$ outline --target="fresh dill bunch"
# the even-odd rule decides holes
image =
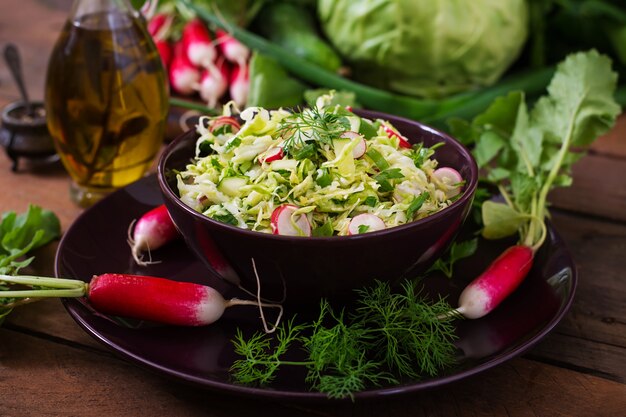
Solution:
[[[289,155],[293,156],[307,145],[312,144],[317,147],[321,144],[331,144],[333,139],[338,138],[341,134],[350,129],[350,122],[344,115],[326,111],[315,107],[303,109],[282,120],[279,126],[278,131],[279,135],[284,138],[283,151]]]
[[[402,376],[417,379],[424,374],[434,376],[442,369],[454,363],[456,349],[453,342],[456,338],[454,325],[451,318],[458,318],[449,304],[443,299],[431,302],[421,295],[412,282],[404,281],[401,292],[392,293],[388,283],[378,282],[374,288],[358,290],[359,302],[352,320],[369,330],[366,337],[371,351],[377,354],[391,370]]]
[[[359,298],[353,313],[347,315],[344,309],[336,313],[325,299],[321,301],[319,317],[313,323],[295,325],[293,319],[281,326],[274,337],[259,332],[246,341],[239,330],[234,343],[236,352],[245,358],[236,361],[231,368],[232,375],[238,383],[266,385],[274,379],[281,366],[288,365],[304,366],[307,370],[306,382],[312,389],[325,393],[331,398],[345,398],[369,387],[396,384],[403,378],[419,379],[424,374],[433,376],[455,362],[455,328],[451,320],[458,317],[444,300],[430,301],[420,293],[412,282],[406,281],[400,292],[393,294],[388,283],[378,282],[374,287],[357,291]],[[304,350],[306,358],[300,361],[287,361],[281,358],[295,345]]]
[[[368,351],[364,348],[363,341],[368,331],[359,323],[349,323],[344,317],[344,310],[336,314],[326,300],[322,300],[319,318],[312,326],[312,334],[305,339],[304,347],[307,351],[312,364],[308,366],[309,371],[306,380],[314,389],[327,394],[332,398],[342,398],[364,389],[369,385],[379,386],[383,383],[397,383],[396,379],[389,373],[381,369],[384,364],[379,360],[369,358]]]
[[[230,369],[231,375],[239,383],[247,385],[253,384],[266,385],[274,380],[281,365],[288,364],[307,365],[307,363],[300,363],[286,362],[281,359],[292,345],[302,341],[302,331],[308,326],[294,324],[295,316],[285,324],[279,326],[274,336],[259,332],[255,333],[247,341],[239,328],[234,341],[235,353],[244,357],[234,362]]]

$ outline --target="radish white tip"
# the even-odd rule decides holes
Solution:
[[[146,266],[159,263],[162,261],[153,261],[151,255],[150,249],[148,244],[138,240],[133,239],[132,235],[132,231],[134,226],[137,221],[135,218],[131,222],[127,231],[127,242],[131,249],[131,253],[134,260],[139,266]],[[142,252],[144,249],[148,255],[148,261],[144,261],[144,255]]]

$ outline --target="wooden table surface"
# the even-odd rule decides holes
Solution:
[[[626,252],[626,137],[626,117],[622,117],[614,130],[595,144],[590,154],[578,163],[574,170],[574,187],[552,193],[554,224],[571,250],[579,271],[579,285],[572,308],[556,329],[528,353],[472,378],[438,390],[364,403],[293,404],[241,398],[188,386],[152,373],[125,361],[88,335],[72,320],[58,300],[49,300],[18,308],[0,328],[0,416],[247,416],[431,416],[615,416],[626,415],[626,276],[623,262]],[[70,0],[2,0],[0,7],[0,47],[11,41],[20,48],[31,98],[42,99],[47,57],[69,10]],[[24,211],[31,202],[54,211],[58,215],[64,231],[82,211],[69,201],[68,176],[59,165],[23,164],[17,173],[10,172],[10,160],[0,151],[0,211]],[[18,91],[3,61],[0,65],[0,108],[19,98]],[[52,274],[56,242],[37,252],[34,273]]]

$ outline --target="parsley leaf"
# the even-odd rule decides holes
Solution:
[[[446,252],[443,256],[437,259],[427,272],[440,271],[447,277],[450,278],[453,276],[454,266],[457,261],[471,256],[476,252],[478,244],[478,239],[475,238],[470,240],[461,242],[455,241]]]
[[[392,168],[390,169],[386,169],[378,174],[373,178],[380,184],[379,191],[382,192],[387,192],[392,191],[394,187],[391,184],[390,180],[395,179],[399,179],[404,178],[404,176],[399,168]]]
[[[406,214],[409,219],[413,218],[413,215],[421,208],[423,204],[430,196],[431,195],[427,192],[422,192],[422,193],[414,198],[407,209],[407,210]]]
[[[31,251],[42,246],[59,237],[61,233],[60,223],[55,214],[36,205],[30,205],[27,212],[19,215],[14,212],[3,213],[0,223],[0,274],[11,275],[18,273],[20,269],[29,265],[33,258],[23,258]],[[0,324],[13,309],[2,306],[12,303],[13,299],[0,297]],[[0,281],[0,295],[2,290],[9,288]]]

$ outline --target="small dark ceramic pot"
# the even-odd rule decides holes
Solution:
[[[12,170],[17,171],[18,161],[20,157],[31,159],[49,158],[56,154],[55,146],[47,128],[46,121],[46,115],[43,103],[39,102],[33,102],[33,114],[28,116],[26,105],[21,102],[14,102],[5,107],[1,112],[0,142],[13,162]]]
[[[158,167],[158,179],[165,203],[174,222],[182,234],[188,246],[210,271],[228,281],[256,293],[257,281],[254,266],[258,274],[263,298],[278,300],[285,294],[287,304],[318,302],[320,298],[345,299],[352,297],[355,289],[370,285],[376,280],[387,281],[393,286],[405,278],[412,278],[425,271],[443,252],[455,236],[467,215],[477,186],[477,166],[469,151],[448,135],[410,120],[376,112],[360,111],[359,115],[372,119],[380,118],[388,120],[413,143],[423,142],[427,146],[443,141],[445,145],[436,150],[435,157],[441,166],[449,166],[459,171],[466,182],[462,196],[447,208],[418,221],[380,231],[350,236],[320,237],[295,237],[274,235],[246,230],[210,219],[185,205],[179,198],[173,170],[182,170],[194,156],[197,134],[191,130],[172,142],[162,154]]]

